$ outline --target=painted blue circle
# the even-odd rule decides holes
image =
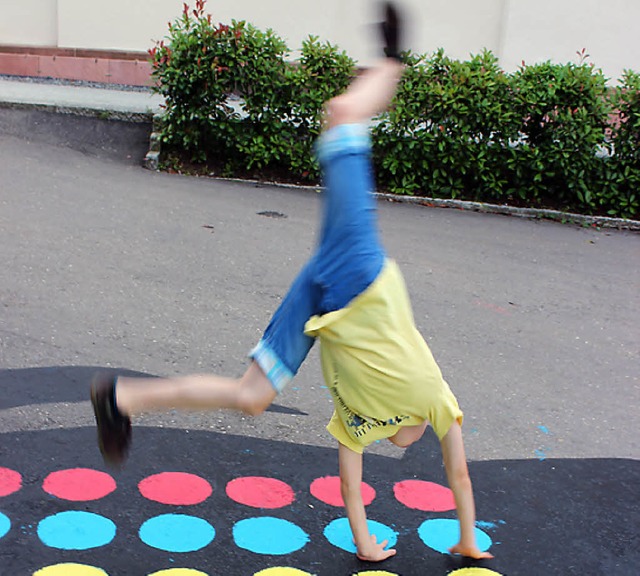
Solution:
[[[94,513],[79,511],[66,511],[45,518],[38,524],[37,533],[42,542],[49,547],[67,550],[85,550],[106,545],[112,541],[116,533],[116,525],[109,519]]]
[[[309,541],[309,537],[302,529],[292,522],[283,519],[272,517],[255,517],[242,520],[236,523],[233,528],[233,537],[237,546],[258,554],[281,555],[292,553],[304,547]]]
[[[7,516],[1,513],[0,514],[0,538],[4,537],[8,532],[11,526],[11,522]]]
[[[191,552],[199,550],[211,543],[215,536],[215,529],[206,521],[197,517],[179,514],[164,514],[152,518],[144,522],[140,528],[139,535],[142,541],[151,547],[170,552]]]
[[[353,535],[347,518],[338,518],[330,523],[324,530],[324,535],[331,544],[343,550],[353,553],[357,551],[356,546],[353,540]],[[388,543],[384,549],[388,549],[394,546],[397,542],[398,533],[391,528],[381,523],[371,520],[366,520],[370,533],[376,536],[377,543],[388,539]]]
[[[441,553],[446,554],[451,547],[458,543],[460,536],[459,521],[454,519],[430,519],[422,523],[418,529],[418,534],[422,541],[429,547]],[[486,533],[475,527],[475,535],[478,548],[482,551],[488,550],[492,544],[492,540]]]

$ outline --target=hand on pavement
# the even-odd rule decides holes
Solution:
[[[396,554],[396,549],[391,549],[385,550],[385,547],[388,543],[388,539],[378,544],[375,535],[371,535],[369,544],[365,547],[359,547],[356,554],[359,560],[374,562],[380,562]]]

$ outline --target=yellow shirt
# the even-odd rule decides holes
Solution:
[[[462,421],[462,412],[422,336],[416,328],[406,287],[399,268],[393,260],[387,260],[383,269],[374,282],[345,308],[320,316],[312,316],[305,325],[305,334],[320,339],[323,375],[334,402],[334,412],[327,429],[338,441],[360,454],[364,447],[377,440],[390,437],[402,426],[418,425],[428,420],[440,440],[446,434],[454,420]]]

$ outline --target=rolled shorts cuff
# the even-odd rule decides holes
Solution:
[[[248,355],[257,363],[273,386],[277,393],[280,393],[293,378],[294,375],[267,343],[262,338]]]

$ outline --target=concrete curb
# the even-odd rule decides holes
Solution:
[[[5,109],[26,110],[33,110],[66,115],[70,115],[95,118],[103,120],[116,120],[134,123],[149,123],[155,115],[151,112],[146,113],[134,112],[125,112],[113,110],[104,110],[87,107],[67,106],[63,106],[47,104],[37,104],[0,101],[0,107]]]
[[[531,219],[550,220],[566,224],[571,224],[589,227],[634,231],[640,231],[640,221],[600,216],[591,216],[546,209],[524,208],[505,205],[450,199],[441,199],[424,196],[409,196],[378,192],[373,194],[378,198],[400,203],[414,204],[426,207],[444,208],[512,216]],[[317,186],[309,186],[259,180],[210,176],[205,176],[214,180],[243,183],[282,188],[305,190],[316,192],[321,188]],[[158,170],[157,166],[154,170]]]
[[[566,223],[577,224],[582,226],[635,231],[640,231],[640,221],[609,217],[584,215],[547,209],[526,208],[452,199],[439,199],[426,197],[406,196],[381,193],[377,193],[378,197],[385,198],[393,201],[409,203],[442,208],[452,208],[470,211],[513,216],[532,219],[546,219]]]
[[[150,170],[159,171],[160,167],[161,143],[162,114],[153,114],[152,131],[149,138],[149,149],[147,152],[143,161],[143,166]]]
[[[636,231],[640,231],[640,221],[600,216],[591,216],[546,209],[526,208],[470,201],[451,199],[441,199],[424,196],[409,196],[386,193],[376,193],[376,197],[398,202],[422,205],[430,207],[449,208],[493,214],[499,214],[531,219],[543,219],[589,227]],[[158,171],[160,167],[161,155],[161,132],[162,114],[154,115],[152,134],[150,138],[150,148],[142,164],[148,169]],[[226,181],[233,181],[290,188],[318,190],[318,186],[308,186],[288,184],[276,182],[234,178],[224,178],[209,176],[214,179]]]

